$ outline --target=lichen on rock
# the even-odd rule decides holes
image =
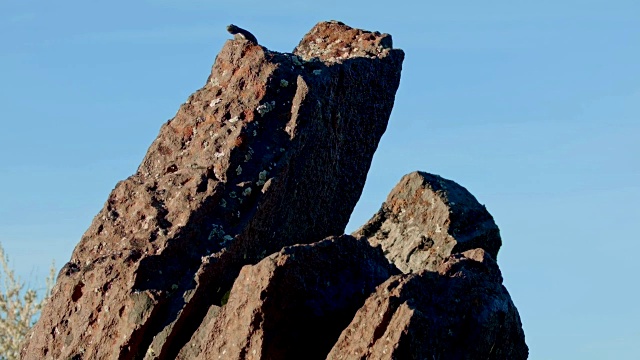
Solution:
[[[438,176],[417,171],[404,177],[371,220],[352,235],[343,234],[353,208],[360,197],[373,155],[390,119],[405,53],[392,47],[391,35],[351,28],[337,21],[317,23],[291,53],[278,53],[250,41],[227,40],[217,57],[205,85],[194,93],[162,127],[135,174],[118,183],[60,273],[52,295],[22,350],[23,359],[415,359],[525,359],[528,355],[519,315],[504,286],[496,259],[501,243],[499,231],[488,211],[462,186]]]
[[[21,352],[24,359],[72,358],[101,359],[175,358],[208,317],[215,317],[231,287],[243,266],[256,263],[286,246],[315,242],[331,235],[341,235],[361,192],[373,154],[387,125],[399,83],[404,52],[390,48],[373,59],[354,52],[338,66],[321,57],[309,64],[301,54],[282,54],[250,42],[229,40],[224,44],[203,87],[190,96],[173,118],[163,125],[135,174],[118,183],[74,250],[69,263],[78,264],[78,271],[66,272],[58,279],[51,299]],[[314,29],[325,29],[349,44],[352,29],[344,25],[319,23]],[[252,191],[244,184],[257,183],[262,191]],[[299,49],[306,48],[304,38]]]

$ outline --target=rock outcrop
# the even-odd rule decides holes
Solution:
[[[228,301],[205,334],[199,334],[184,349],[181,359],[324,359],[344,329],[351,321],[355,312],[363,305],[368,295],[375,291],[375,287],[398,271],[386,261],[379,248],[373,248],[363,239],[359,240],[347,235],[339,237],[334,237],[309,245],[298,245],[287,247],[252,266],[247,266],[242,269],[228,297]]]
[[[369,298],[345,330],[327,358],[338,359],[526,359],[528,354],[519,314],[502,282],[502,275],[495,259],[502,243],[498,228],[489,212],[463,186],[439,176],[422,172],[413,172],[403,177],[390,193],[378,212],[352,235],[367,239],[372,246],[380,246],[388,260],[404,273],[390,278]]]
[[[463,187],[454,182],[435,175],[422,172],[414,172],[404,176],[388,196],[385,202],[375,216],[352,235],[367,237],[373,246],[381,245],[387,256],[399,269],[406,273],[428,270],[435,271],[452,253],[461,253],[467,250],[478,248],[485,249],[495,260],[502,243],[498,228],[489,212]]]
[[[358,312],[331,351],[327,359],[467,359],[525,359],[529,356],[519,315],[508,293],[502,284],[502,277],[495,261],[485,250],[479,248],[450,256],[439,268],[437,272],[425,271],[418,273],[394,276],[381,285]]]
[[[276,53],[248,41],[228,40],[217,57],[206,84],[187,99],[174,118],[164,124],[135,175],[118,183],[61,272],[51,299],[21,352],[27,359],[100,359],[175,358],[214,306],[219,306],[245,264],[253,264],[289,245],[311,243],[329,236],[342,234],[362,190],[371,159],[389,119],[399,81],[404,52],[390,47],[390,35],[353,29],[339,22],[320,23],[306,35],[293,53]]]
[[[392,48],[391,35],[351,28],[337,21],[317,24],[291,53],[279,53],[242,39],[227,41],[217,57],[206,84],[181,106],[175,117],[164,124],[136,173],[118,184],[60,272],[53,294],[22,350],[23,359],[388,359],[525,359],[528,353],[518,314],[505,288],[495,259],[502,240],[490,214],[461,186],[432,174],[414,173],[405,176],[373,219],[351,236],[342,234],[364,185],[374,151],[386,128],[399,82],[404,52]]]

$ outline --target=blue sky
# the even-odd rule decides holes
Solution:
[[[349,25],[393,34],[395,46],[407,52],[401,82],[389,127],[378,149],[362,196],[347,230],[352,231],[372,216],[402,175],[415,170],[433,172],[466,186],[493,215],[501,229],[504,244],[498,259],[509,291],[521,315],[532,359],[636,359],[640,351],[640,316],[637,268],[640,182],[640,1],[394,1],[325,1],[321,3],[284,1],[244,1],[241,9],[232,1],[117,1],[105,2],[5,0],[0,3],[0,116],[0,241],[21,277],[38,287],[52,259],[62,267],[115,184],[133,173],[164,122],[172,117],[189,95],[204,84],[215,56],[228,37],[224,26],[231,22],[251,30],[263,45],[278,51],[290,51],[317,21],[337,19]]]

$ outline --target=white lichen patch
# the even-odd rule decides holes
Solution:
[[[216,152],[214,155],[215,158],[220,158],[224,156],[224,152]]]
[[[213,107],[220,103],[223,100],[219,98],[216,99],[212,100],[209,105],[211,107]]]
[[[234,123],[238,121],[240,119],[238,118],[240,117],[236,116],[234,117],[230,119],[229,118],[229,122],[233,124]]]
[[[270,101],[272,102],[267,102],[263,104],[258,106],[256,109],[257,112],[262,116],[271,111],[275,108],[275,101]]]

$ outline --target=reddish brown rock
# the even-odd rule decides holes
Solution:
[[[276,53],[247,40],[228,41],[220,52],[205,86],[191,95],[172,120],[164,124],[135,175],[119,183],[61,271],[52,297],[22,350],[24,359],[326,359],[525,359],[528,353],[518,314],[505,288],[495,259],[501,243],[498,229],[489,213],[467,190],[451,181],[425,173],[410,173],[396,186],[379,212],[351,237],[342,233],[361,191],[374,152],[387,124],[399,83],[403,52],[392,48],[391,35],[351,28],[337,21],[316,24],[291,54]]]
[[[335,344],[327,359],[424,359],[473,360],[477,359],[514,360],[526,359],[529,355],[518,313],[506,290],[502,285],[502,278],[498,266],[489,254],[480,248],[451,256],[439,267],[438,272],[425,271],[418,273],[394,276],[378,287],[376,293],[369,297]]]
[[[414,172],[404,176],[391,192],[376,215],[352,235],[366,237],[374,246],[381,245],[388,259],[405,273],[419,272],[425,269],[435,271],[451,254],[460,253],[470,249],[483,248],[495,259],[501,244],[499,230],[492,217],[483,205],[479,204],[475,197],[463,187],[452,181],[441,177],[423,172]]]
[[[294,51],[295,54],[299,55],[305,59],[312,59],[314,58],[326,60],[333,62],[342,62],[346,59],[355,58],[369,58],[374,59],[385,53],[387,50],[392,48],[392,39],[391,35],[357,29],[346,26],[342,23],[337,21],[330,21],[317,24],[301,41]]]
[[[183,104],[174,118],[164,124],[136,173],[116,186],[60,274],[51,299],[21,352],[24,359],[174,359],[200,326],[204,319],[215,318],[242,266],[255,263],[288,245],[314,242],[331,235],[341,235],[361,192],[377,144],[387,125],[399,81],[404,52],[391,48],[390,36],[356,30],[336,22],[318,24],[298,46],[295,55],[273,52],[247,41],[228,41],[219,53],[206,84]],[[340,47],[340,57],[332,49]]]
[[[309,245],[299,245],[288,247],[252,266],[245,266],[236,280],[221,314],[214,320],[204,346],[198,357],[194,357],[191,344],[184,347],[186,354],[179,359],[324,359],[344,328],[348,325],[369,294],[373,292],[376,286],[398,271],[388,263],[381,250],[370,246],[366,240],[345,236],[331,238]],[[194,338],[198,343],[203,340]]]

